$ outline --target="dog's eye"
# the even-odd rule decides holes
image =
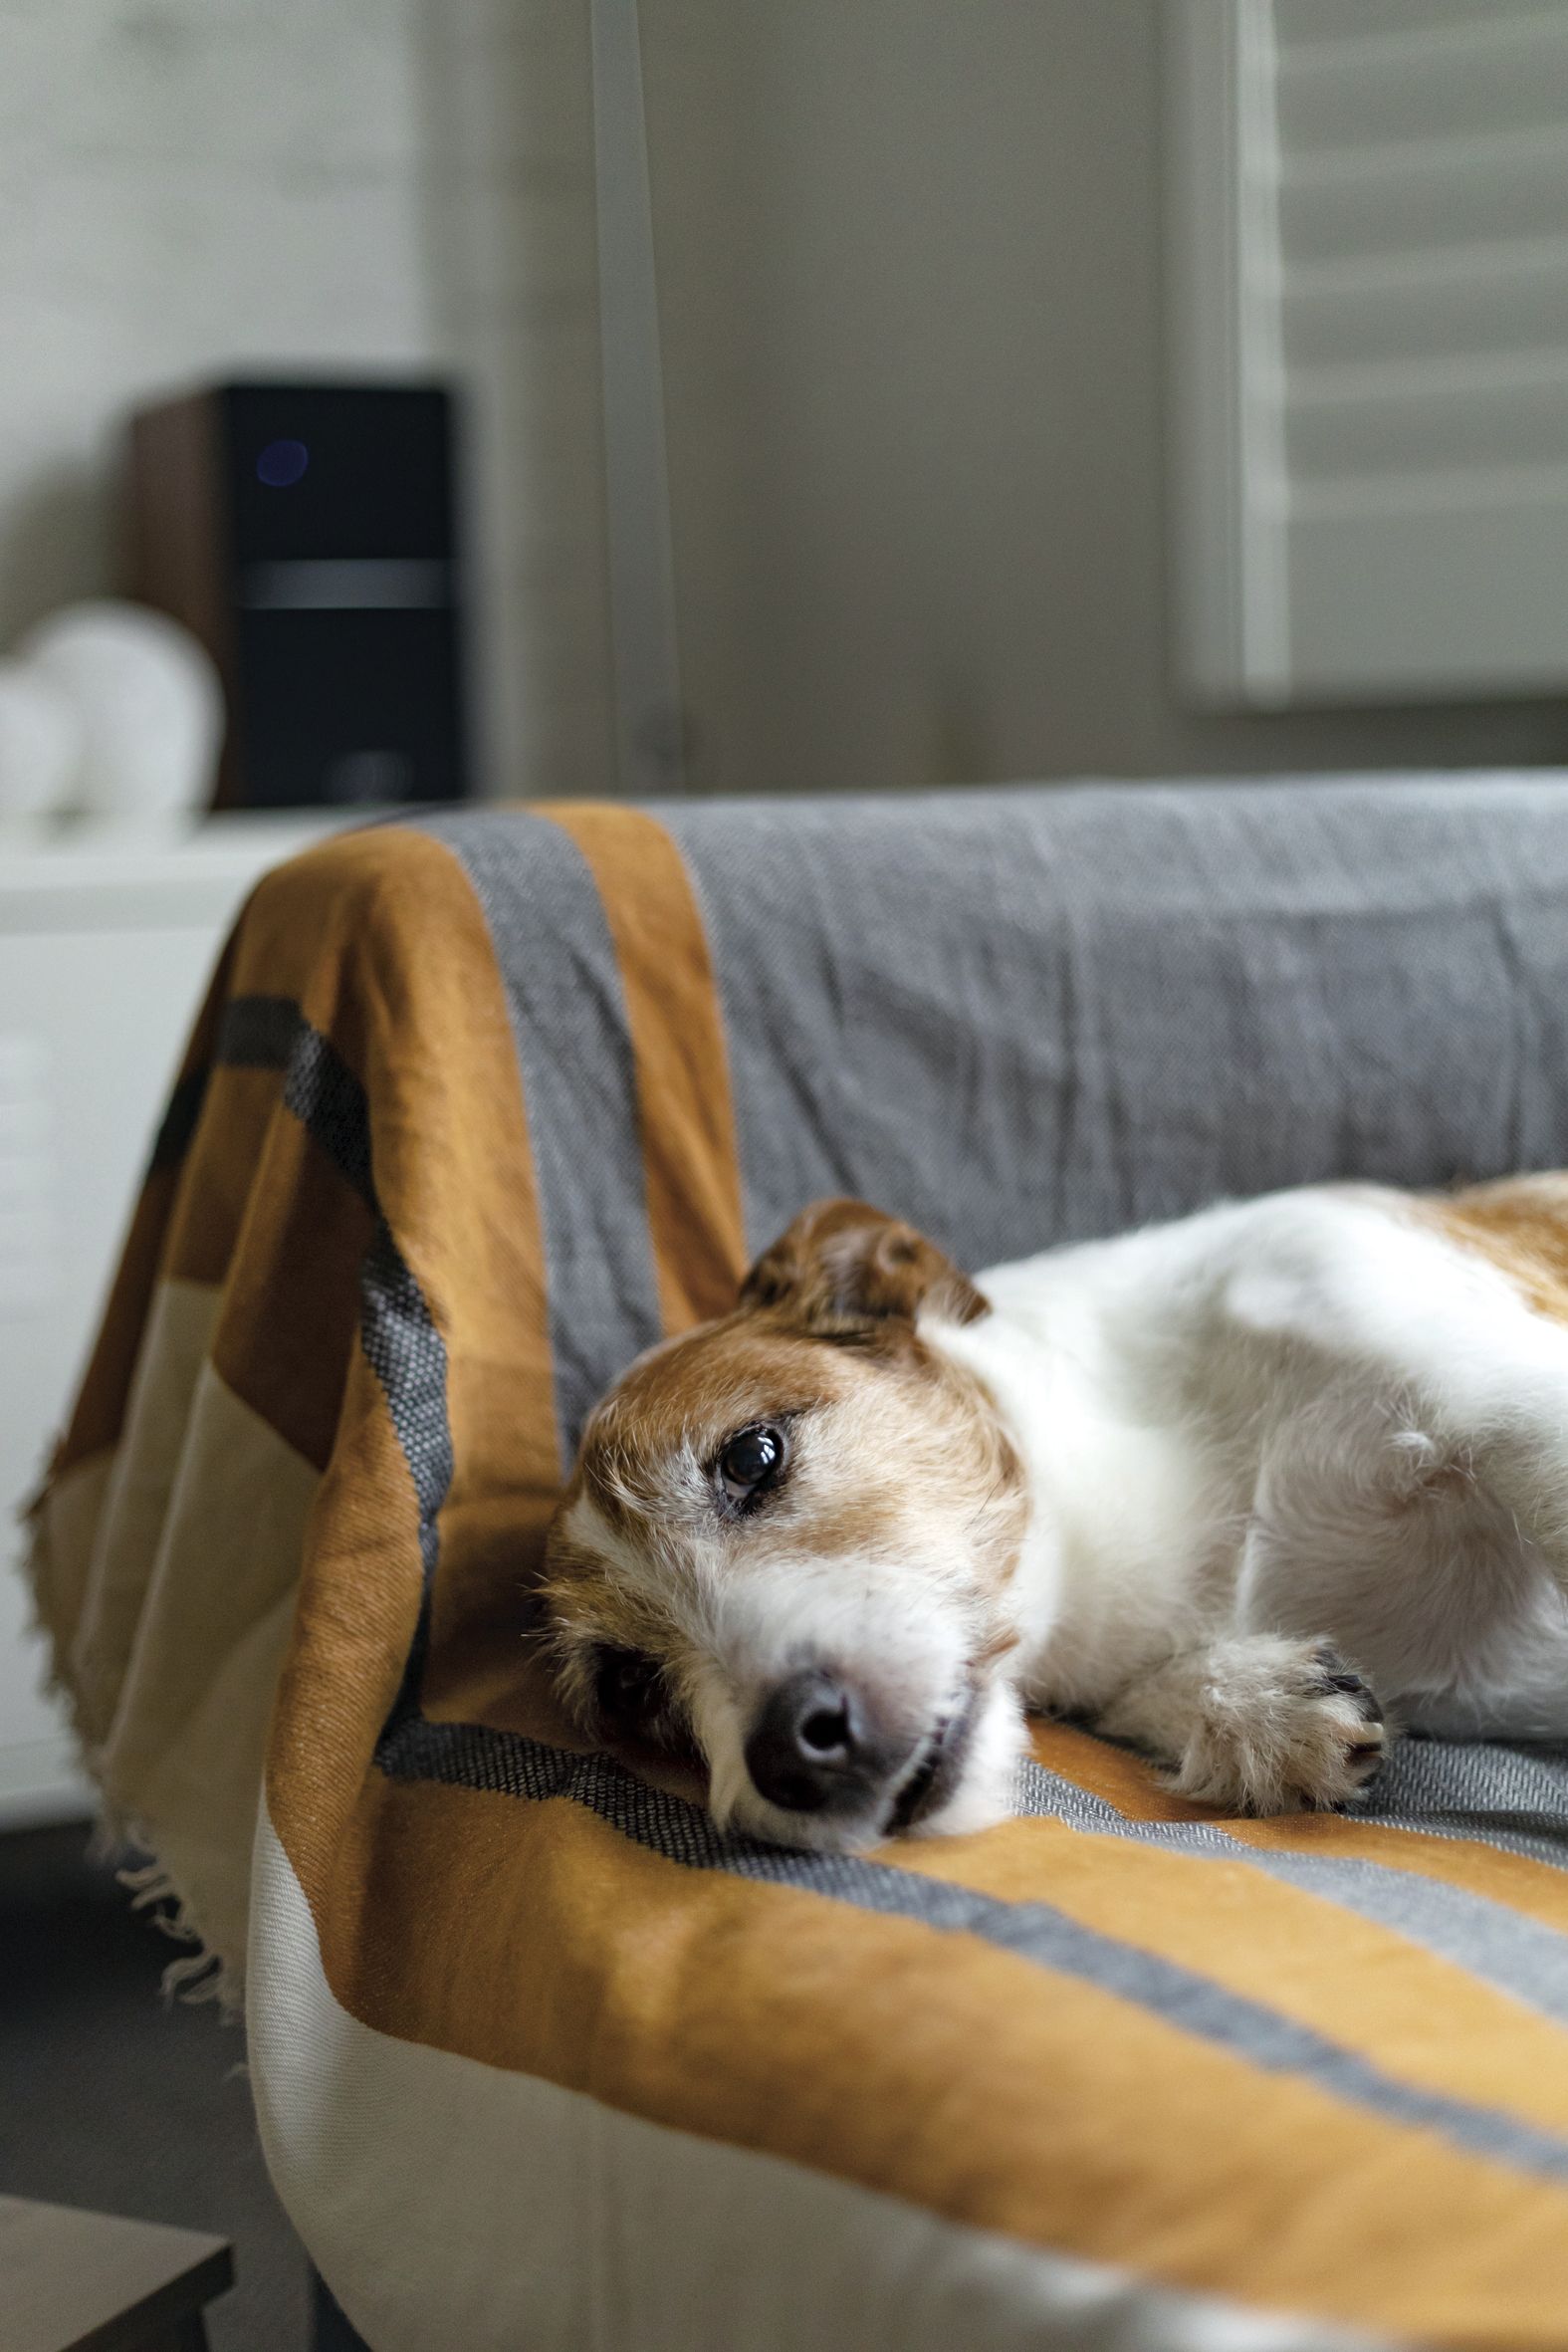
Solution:
[[[609,1720],[628,1727],[652,1716],[661,1704],[661,1670],[657,1661],[643,1652],[603,1646],[597,1653],[594,1684],[596,1702],[601,1713]]]
[[[744,1428],[729,1439],[718,1458],[717,1475],[722,1492],[730,1504],[743,1512],[777,1483],[785,1465],[787,1450],[786,1432],[777,1424],[759,1423]]]

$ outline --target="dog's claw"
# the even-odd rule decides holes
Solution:
[[[1313,1660],[1318,1670],[1311,1687],[1323,1694],[1338,1693],[1353,1699],[1362,1718],[1371,1724],[1384,1721],[1384,1712],[1380,1701],[1364,1677],[1347,1665],[1331,1644],[1322,1641],[1313,1650]]]

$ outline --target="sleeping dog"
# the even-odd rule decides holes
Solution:
[[[1303,1188],[967,1277],[913,1228],[854,1200],[806,1209],[752,1269],[733,1313],[647,1351],[593,1413],[547,1547],[546,1617],[562,1695],[591,1732],[700,1752],[716,1821],[788,1845],[853,1851],[896,1831],[971,1831],[1008,1812],[1028,1710],[1071,1715],[1158,1758],[1180,1795],[1237,1812],[1333,1806],[1357,1795],[1378,1768],[1394,1721],[1437,1734],[1568,1735],[1568,1176],[1516,1179],[1441,1198],[1356,1187]]]

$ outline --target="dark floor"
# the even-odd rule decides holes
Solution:
[[[215,2007],[165,2002],[158,1978],[176,1948],[131,1908],[111,1869],[88,1863],[85,1824],[0,1835],[0,2192],[189,2227],[229,2237],[235,2248],[237,2286],[208,2312],[212,2352],[305,2352],[309,2340],[306,2260],[268,2183],[256,2135],[239,2028],[221,2025]]]

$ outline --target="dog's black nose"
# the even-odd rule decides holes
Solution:
[[[754,1784],[763,1798],[784,1810],[806,1812],[860,1800],[881,1778],[886,1762],[876,1752],[854,1694],[828,1672],[810,1668],[792,1676],[770,1694],[745,1745],[745,1761]]]

